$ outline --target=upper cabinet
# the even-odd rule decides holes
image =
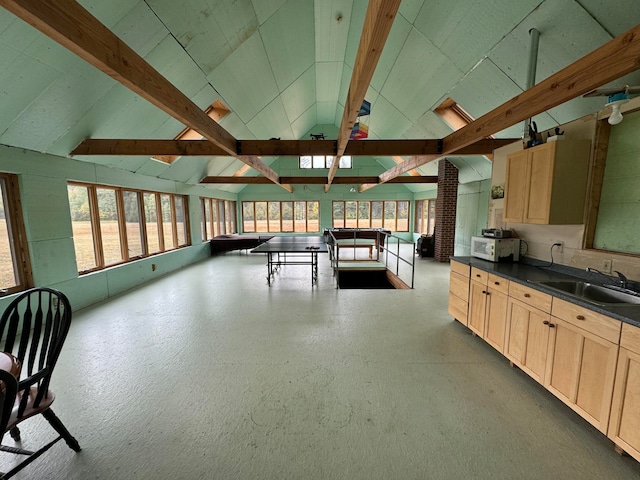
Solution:
[[[583,224],[585,199],[590,155],[590,142],[586,140],[559,140],[513,153],[507,156],[504,217],[504,221],[515,223],[546,224]]]

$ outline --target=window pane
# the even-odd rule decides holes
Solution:
[[[237,233],[236,222],[236,201],[228,201],[229,211],[227,217],[227,222],[228,226],[227,233]]]
[[[342,156],[340,159],[339,167],[342,168],[352,168],[352,157],[350,156]]]
[[[366,201],[361,201],[363,202],[358,202],[358,228],[371,228],[370,209],[370,202]]]
[[[182,196],[176,196],[175,198],[176,220],[176,224],[178,241],[178,245],[181,246],[187,245],[188,241],[186,215],[186,207],[185,209],[186,198]]]
[[[308,201],[307,206],[308,213],[307,214],[308,218],[307,225],[308,225],[307,232],[320,232],[319,223],[319,201]]]
[[[143,254],[142,228],[141,223],[139,196],[137,192],[129,191],[123,191],[123,197],[125,221],[128,250],[128,257],[131,258],[139,256]]]
[[[243,232],[256,232],[255,224],[254,207],[254,202],[242,202],[243,220]]]
[[[267,202],[256,202],[256,214],[257,232],[268,232],[267,223]]]
[[[156,194],[146,193],[144,195],[144,202],[146,225],[148,248],[149,254],[160,252],[160,247],[158,225],[158,215],[156,201]]]
[[[97,268],[97,263],[95,253],[90,212],[89,201],[88,188],[82,186],[68,185],[68,193],[72,225],[73,237],[77,267],[79,272]]]
[[[204,198],[201,199],[202,213],[203,217],[201,227],[202,233],[202,237],[203,241],[210,240],[213,236],[209,234],[211,233],[210,224],[210,214],[211,216],[210,207],[210,199]]]
[[[105,266],[112,265],[123,261],[120,237],[120,228],[118,220],[118,216],[116,198],[116,192],[114,189],[98,188],[96,190],[98,202],[98,207],[100,223],[100,228]]]
[[[173,213],[171,207],[171,199],[170,195],[162,194],[164,195],[160,195],[161,200],[162,216],[163,232],[164,246],[165,250],[167,250],[175,248],[173,237]]]
[[[431,235],[433,235],[435,230],[435,220],[436,208],[435,210],[436,204],[436,200],[434,199],[429,201],[428,224],[427,233]]]
[[[216,227],[216,235],[229,233],[231,232],[227,232],[226,227],[225,201],[221,200],[215,200],[215,205],[214,210],[217,216]]]
[[[333,228],[344,228],[345,223],[344,220],[344,202],[334,201],[333,204]]]
[[[383,202],[379,201],[374,201],[370,203],[372,212],[371,217],[372,217],[371,224],[372,228],[382,228],[382,220]]]
[[[268,232],[280,232],[280,202],[268,202]]]
[[[295,232],[307,232],[306,212],[306,202],[300,201],[295,202],[295,218],[294,216],[295,224]]]
[[[325,159],[325,167],[327,168],[331,168],[332,164],[333,164],[334,158],[333,156],[326,156]]]
[[[383,227],[393,231],[397,230],[396,229],[396,202],[384,202],[384,218]]]
[[[293,223],[293,202],[282,202],[282,232],[294,232]]]
[[[312,168],[312,157],[310,156],[299,156],[300,160],[299,164],[301,169],[308,169]]]
[[[325,168],[325,157],[323,156],[313,156],[313,168],[316,169],[320,169]]]
[[[409,231],[409,201],[397,201],[397,222],[396,231],[405,232]]]
[[[219,204],[218,200],[212,199],[211,202],[211,227],[214,237],[222,233],[220,228],[219,215]]]
[[[345,224],[347,228],[357,228],[357,201],[347,201],[345,207],[346,212],[345,213]]]
[[[422,217],[423,213],[423,206],[425,202],[424,200],[419,200],[421,201],[416,200],[415,203],[416,210],[415,221],[414,232],[420,234],[424,233],[423,228],[424,222]]]

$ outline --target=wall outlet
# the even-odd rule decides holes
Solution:
[[[602,261],[602,271],[605,273],[610,274],[612,270],[612,260],[608,259]]]
[[[555,248],[558,253],[563,253],[563,249],[564,245],[563,241],[556,241],[552,243],[552,245],[556,245]]]

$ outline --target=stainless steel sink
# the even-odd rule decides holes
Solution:
[[[640,294],[613,286],[592,284],[584,281],[575,281],[568,280],[564,281],[540,281],[536,283],[561,292],[579,299],[599,305],[640,305]]]

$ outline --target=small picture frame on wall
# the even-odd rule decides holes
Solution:
[[[504,184],[499,184],[501,185],[496,185],[492,186],[491,191],[491,198],[494,199],[500,199],[504,198]]]

